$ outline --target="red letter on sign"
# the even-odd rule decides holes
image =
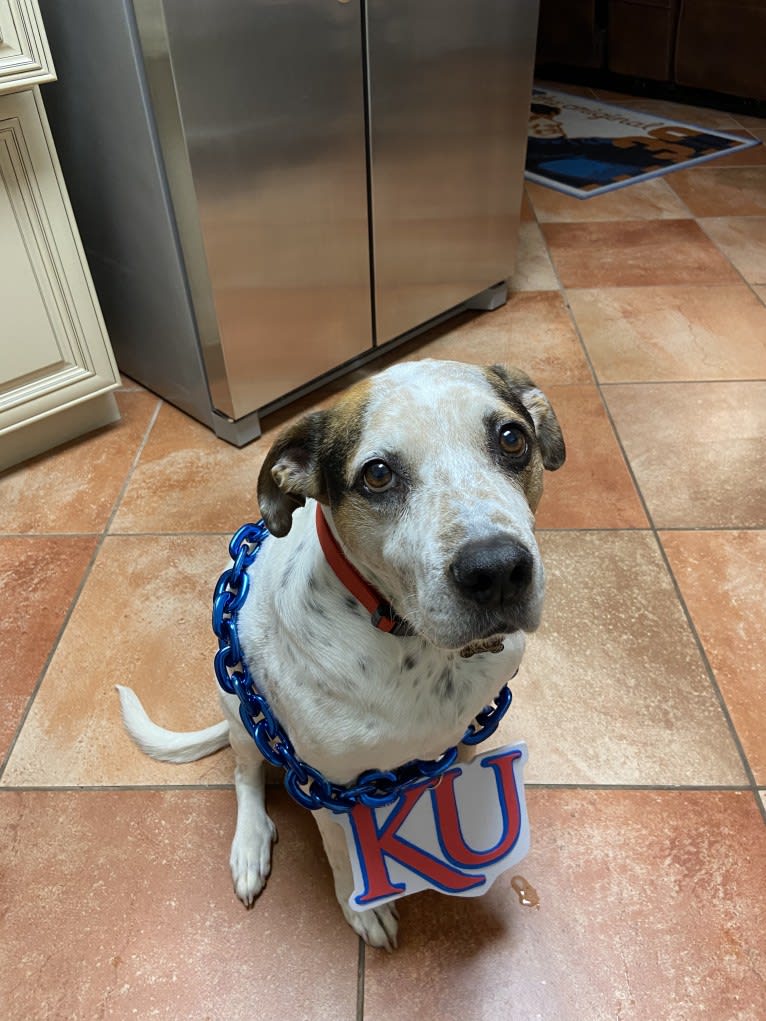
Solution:
[[[521,825],[520,805],[514,777],[514,763],[521,755],[520,750],[485,759],[481,765],[494,771],[502,825],[502,831],[498,842],[492,847],[483,851],[476,851],[466,843],[461,829],[454,787],[461,770],[457,769],[445,773],[441,784],[431,791],[440,845],[445,855],[451,863],[462,868],[475,869],[494,864],[510,852],[518,839]]]
[[[427,852],[398,836],[397,831],[404,823],[418,800],[429,786],[423,785],[404,792],[382,827],[378,827],[373,808],[358,803],[348,815],[354,836],[364,883],[364,893],[354,900],[359,904],[369,904],[405,890],[404,884],[392,884],[385,861],[387,856],[446,892],[457,893],[485,883],[486,876],[480,875],[468,876],[444,863]]]

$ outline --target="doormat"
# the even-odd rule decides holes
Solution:
[[[532,96],[525,175],[527,179],[578,198],[591,197],[713,159],[719,156],[759,144],[757,139],[746,139],[721,131],[714,131],[555,90],[535,87]]]

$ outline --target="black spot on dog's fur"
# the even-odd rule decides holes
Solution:
[[[450,699],[454,696],[455,688],[454,684],[453,673],[451,669],[447,666],[442,672],[436,683],[435,688],[436,693],[443,699]]]
[[[309,612],[319,618],[325,618],[329,615],[326,610],[317,599],[310,599],[308,604]]]
[[[418,658],[412,655],[407,655],[404,660],[403,665],[403,669],[406,671],[411,671],[416,667],[418,662]]]

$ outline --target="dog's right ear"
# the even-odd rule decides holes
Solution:
[[[320,452],[329,414],[321,411],[308,414],[282,432],[272,446],[259,473],[257,492],[260,511],[269,530],[276,537],[286,536],[291,528],[293,511],[304,504],[307,498],[324,499],[322,472],[320,468]]]

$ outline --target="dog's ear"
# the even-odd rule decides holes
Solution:
[[[546,396],[524,372],[514,368],[507,368],[501,365],[494,365],[487,368],[487,372],[490,383],[501,397],[512,404],[520,400],[533,420],[540,445],[544,468],[553,471],[562,466],[566,456],[566,450],[561,428],[551,405]]]
[[[293,513],[296,508],[304,505],[307,498],[324,499],[323,482],[320,464],[320,452],[328,417],[328,412],[315,412],[306,415],[282,432],[271,447],[260,471],[257,486],[257,493],[261,514],[270,532],[278,538],[287,535],[291,527]]]

